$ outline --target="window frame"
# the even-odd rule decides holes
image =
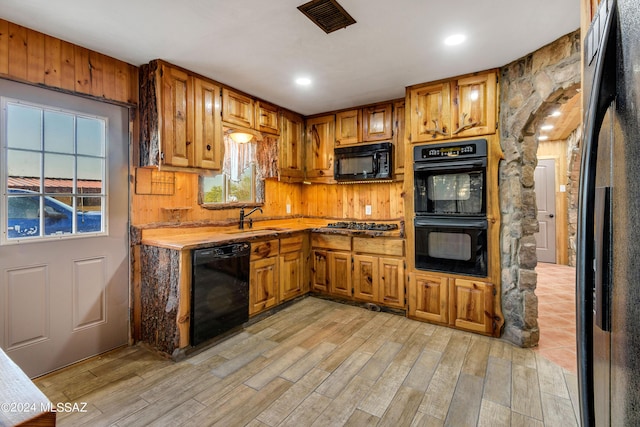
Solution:
[[[9,96],[0,96],[0,189],[1,193],[0,214],[0,245],[8,245],[92,237],[109,235],[108,226],[108,197],[109,157],[109,117],[37,102],[33,102]],[[38,213],[39,217],[39,235],[24,237],[9,237],[8,221],[9,201],[10,197],[22,197],[18,195],[11,196],[9,190],[8,154],[10,150],[36,153],[40,154],[39,177],[39,189],[25,197],[38,197],[42,214]],[[8,113],[10,105],[16,105],[39,109],[41,114],[40,145],[39,150],[15,147],[9,147],[8,134]],[[44,143],[45,131],[45,112],[68,114],[73,116],[73,153],[64,153],[56,151],[47,151]],[[58,193],[47,192],[45,184],[46,178],[44,160],[46,154],[62,154],[71,156],[73,160],[73,169],[70,192]],[[56,201],[58,197],[71,198],[73,204],[67,205],[71,210],[71,232],[46,235],[44,227],[46,212],[47,197]],[[78,153],[78,118],[99,120],[103,122],[104,142],[101,156]],[[79,193],[78,181],[83,180],[78,178],[78,161],[80,159],[97,159],[102,162],[101,189],[100,193]],[[100,231],[78,232],[77,217],[81,213],[79,200],[86,198],[100,198],[101,202],[100,209]]]

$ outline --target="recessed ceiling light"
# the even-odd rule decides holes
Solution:
[[[537,137],[539,141],[544,141],[548,140],[549,137],[545,135],[541,135]]]
[[[447,37],[444,41],[444,43],[449,46],[451,46],[458,45],[462,43],[466,40],[466,36],[462,34],[457,34]]]
[[[539,128],[544,131],[545,131],[553,129],[554,127],[553,125],[547,124],[548,125],[544,125]]]
[[[311,79],[307,77],[300,77],[295,80],[295,83],[301,86],[309,86],[311,83]]]
[[[554,110],[556,111],[552,112],[550,116],[553,117],[557,117],[561,115],[561,114],[560,110]]]

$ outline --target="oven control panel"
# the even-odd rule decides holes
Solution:
[[[414,161],[427,161],[431,159],[453,158],[468,157],[486,157],[487,153],[487,141],[483,139],[478,140],[466,141],[442,144],[433,144],[418,146],[414,148]]]

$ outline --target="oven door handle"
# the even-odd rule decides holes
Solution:
[[[435,171],[458,170],[462,171],[476,169],[482,167],[486,167],[487,162],[486,158],[469,160],[459,161],[452,161],[430,162],[414,162],[414,171]]]
[[[488,229],[488,221],[485,219],[481,219],[441,218],[415,218],[414,223],[415,227],[432,227],[455,228],[463,228]]]

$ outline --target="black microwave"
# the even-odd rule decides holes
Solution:
[[[392,158],[393,144],[389,142],[383,142],[381,143],[335,148],[334,155],[335,162],[334,167],[334,179],[338,181],[355,181],[386,180],[391,179],[393,163]]]

